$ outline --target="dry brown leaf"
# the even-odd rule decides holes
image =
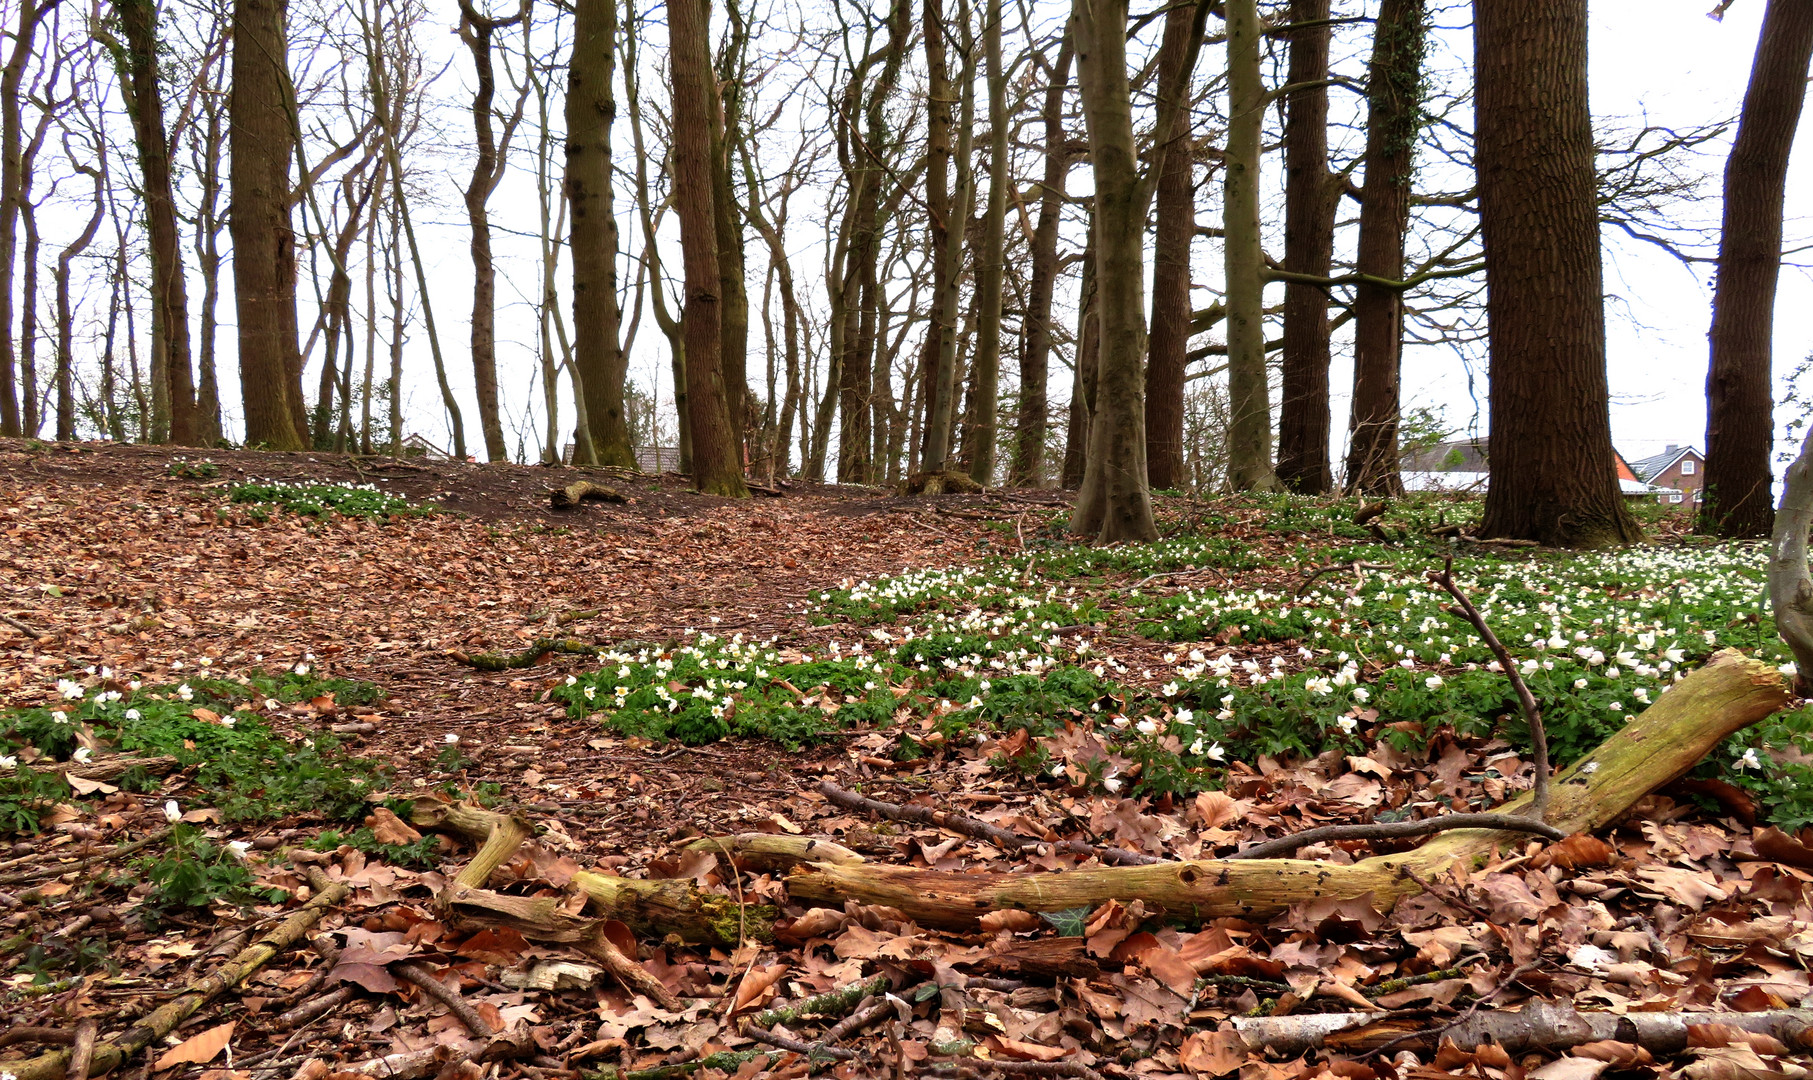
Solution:
[[[1183,1067],[1200,1076],[1218,1077],[1237,1071],[1248,1062],[1249,1054],[1247,1046],[1236,1031],[1227,1028],[1212,1032],[1199,1030],[1188,1037],[1179,1050],[1179,1059]]]
[[[981,929],[987,933],[996,933],[1004,931],[1015,933],[1026,933],[1039,929],[1043,921],[1034,913],[1018,909],[1002,909],[987,913],[978,920]]]
[[[1793,1062],[1777,1058],[1765,1059],[1746,1046],[1727,1046],[1700,1049],[1696,1054],[1697,1059],[1681,1070],[1679,1074],[1685,1080],[1802,1080],[1810,1075],[1809,1070]]]
[[[162,1054],[154,1064],[154,1070],[160,1071],[182,1064],[204,1064],[212,1060],[228,1046],[238,1021],[230,1021],[225,1024],[208,1029],[189,1038]]]
[[[1070,1055],[1072,1051],[1063,1047],[1049,1046],[1015,1040],[1000,1036],[992,1036],[989,1041],[1005,1058],[1029,1061],[1038,1061],[1047,1062],[1059,1060]]]
[[[746,972],[739,983],[736,993],[734,1007],[730,1010],[733,1014],[763,999],[789,970],[789,966],[783,962],[762,967],[754,967]]]
[[[1565,870],[1609,865],[1613,862],[1615,854],[1611,846],[1606,842],[1588,834],[1576,833],[1545,848],[1529,861],[1531,865],[1539,869],[1555,866]]]
[[[1577,1045],[1569,1052],[1573,1055],[1624,1066],[1652,1065],[1654,1060],[1648,1050],[1639,1045],[1613,1040],[1605,1040]]]
[[[378,806],[365,820],[365,825],[371,829],[374,837],[379,843],[393,845],[405,845],[417,843],[422,839],[422,834],[401,819],[390,809]]]

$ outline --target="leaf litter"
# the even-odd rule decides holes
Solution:
[[[545,469],[398,468],[328,455],[213,454],[226,476],[368,482],[460,512],[375,521],[248,514],[206,484],[170,479],[167,454],[134,447],[35,450],[0,445],[0,603],[25,632],[0,639],[0,678],[11,709],[53,705],[61,678],[87,687],[278,671],[371,684],[386,696],[352,703],[345,689],[250,706],[275,732],[297,741],[337,732],[347,751],[389,769],[355,821],[301,812],[225,822],[193,766],[129,787],[69,771],[73,797],[36,804],[38,832],[13,832],[0,887],[0,1073],[13,1071],[92,1021],[104,1043],[167,1004],[325,887],[347,890],[308,936],[125,1065],[135,1076],[328,1080],[352,1075],[549,1077],[616,1068],[646,1075],[1071,1075],[1594,1080],[1598,1077],[1801,1075],[1804,1049],[1737,1021],[1807,1003],[1813,935],[1813,838],[1758,824],[1738,793],[1704,809],[1685,792],[1647,796],[1614,832],[1504,849],[1480,868],[1460,863],[1381,915],[1366,898],[1301,902],[1274,918],[1181,923],[1134,900],[1056,914],[994,911],[970,934],[924,929],[887,906],[806,907],[789,901],[784,872],[692,840],[741,834],[828,838],[872,860],[923,869],[1061,871],[1095,863],[1062,841],[1171,859],[1213,858],[1261,837],[1430,802],[1502,801],[1526,771],[1509,743],[1445,731],[1410,749],[1381,736],[1359,753],[1230,761],[1222,790],[1130,797],[1080,782],[1037,783],[999,764],[1035,748],[1081,775],[1116,752],[1079,723],[1045,736],[996,732],[902,760],[899,729],[858,730],[792,753],[754,741],[671,749],[574,720],[548,693],[591,659],[554,654],[520,670],[476,672],[453,655],[517,649],[559,627],[597,643],[672,642],[710,626],[821,650],[829,629],[809,625],[814,592],[841,580],[965,562],[1013,546],[1056,508],[980,497],[913,500],[801,485],[782,499],[739,505],[689,495],[667,481],[616,482],[632,503],[563,515],[544,509]],[[411,819],[411,807],[459,801],[517,814],[536,828],[480,885],[577,920],[576,873],[687,883],[738,913],[728,941],[641,934],[614,920],[598,933],[680,1004],[671,1009],[609,977],[592,952],[468,917],[447,901],[476,840]],[[1652,1053],[1634,1035],[1509,1051],[1493,1040],[1464,1046],[1442,1033],[1537,1002],[1616,1017],[1704,1012],[1678,1046]],[[176,828],[252,881],[148,916],[156,890],[122,846]],[[824,796],[820,780],[890,803],[964,815],[1032,841],[1013,849],[961,829],[854,813]],[[1367,1025],[1269,1057],[1240,1024],[1361,1013]],[[1165,648],[1108,625],[1098,636],[1131,666]],[[1341,864],[1376,849],[1342,840],[1299,853]],[[1260,588],[1281,578],[1264,558],[1232,580]],[[778,907],[770,941],[751,931],[760,906]],[[209,727],[245,713],[194,708]]]

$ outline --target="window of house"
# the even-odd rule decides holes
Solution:
[[[1680,465],[1680,473],[1683,475],[1694,475],[1696,471],[1696,462],[1691,459],[1684,459]]]
[[[1673,493],[1668,497],[1668,501],[1674,504],[1678,504],[1683,501],[1683,497],[1681,493]]]

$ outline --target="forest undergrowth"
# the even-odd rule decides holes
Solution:
[[[1477,502],[1403,501],[1361,526],[1352,502],[1273,497],[1161,500],[1163,540],[1108,549],[1069,542],[1057,492],[905,499],[870,490],[798,487],[753,505],[688,495],[657,479],[609,478],[631,501],[556,513],[545,501],[559,471],[238,452],[184,460],[138,448],[0,446],[0,635],[0,1072],[33,1080],[86,1028],[110,1047],[286,917],[312,910],[307,936],[132,1051],[124,1067],[221,1080],[386,1072],[540,1077],[601,1069],[644,1075],[988,1073],[1286,1077],[1677,1073],[1713,1077],[1782,1064],[1783,1047],[1714,1032],[1690,1050],[1438,1047],[1446,1022],[1535,1000],[1617,1012],[1795,1009],[1808,997],[1813,937],[1813,719],[1802,705],[1737,733],[1598,837],[1508,846],[1380,912],[1362,898],[1327,897],[1263,919],[1202,919],[1132,899],[1069,912],[996,912],[975,932],[934,932],[881,905],[814,906],[789,898],[785,868],[732,849],[729,837],[821,838],[871,863],[963,872],[1069,873],[1100,864],[1212,858],[1325,822],[1393,822],[1495,807],[1531,786],[1527,725],[1498,662],[1427,577],[1445,563],[1511,652],[1540,707],[1558,765],[1587,754],[1722,649],[1792,672],[1764,602],[1764,545],[1698,541],[1658,508],[1645,546],[1581,555],[1467,542]],[[472,916],[457,887],[580,911],[590,876],[672,885],[735,916],[703,937],[613,908],[596,931],[642,975],[613,970],[598,946]],[[1239,1040],[1235,1019],[1358,1009],[1436,1036],[1379,1054],[1353,1046],[1266,1056]],[[1304,848],[1299,857],[1349,865],[1407,843],[1345,839]],[[479,842],[517,820],[525,831],[467,882]],[[845,795],[907,810],[866,813]]]

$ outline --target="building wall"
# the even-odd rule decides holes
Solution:
[[[1704,462],[1697,454],[1689,453],[1676,463],[1650,479],[1650,483],[1660,486],[1677,489],[1690,496],[1679,505],[1685,507],[1690,504],[1698,505],[1703,484]]]

